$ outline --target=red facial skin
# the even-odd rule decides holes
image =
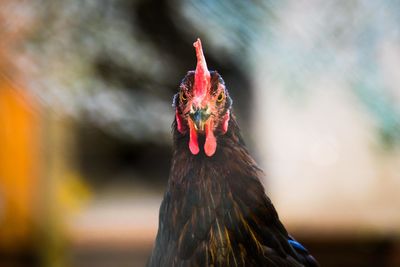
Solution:
[[[176,126],[178,131],[182,134],[189,134],[189,143],[188,145],[190,150],[193,155],[197,155],[200,151],[198,141],[198,134],[200,133],[205,134],[205,138],[204,151],[207,156],[211,157],[215,154],[217,147],[217,140],[216,133],[220,134],[224,134],[228,131],[230,116],[230,111],[226,110],[224,113],[225,100],[226,102],[225,88],[223,85],[219,85],[217,90],[213,94],[209,88],[203,98],[195,97],[191,89],[181,88],[179,102],[176,108]],[[208,108],[208,112],[212,115],[204,122],[204,130],[202,131],[196,129],[194,123],[188,115],[194,107],[201,108]],[[181,94],[185,94],[184,101]],[[221,95],[223,96],[221,101]]]
[[[228,110],[225,115],[223,119],[222,130],[224,135],[227,132],[229,124],[230,116],[230,111]]]
[[[180,133],[184,133],[183,125],[182,124],[182,120],[179,114],[178,109],[176,109],[175,116],[176,114],[176,119],[177,129]]]

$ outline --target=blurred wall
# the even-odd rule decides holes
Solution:
[[[387,2],[359,1],[347,2],[333,1],[328,4],[318,1],[291,1],[273,10],[277,18],[272,24],[265,22],[266,28],[271,29],[264,34],[255,53],[258,57],[253,78],[257,94],[253,123],[255,136],[261,161],[268,174],[267,183],[283,219],[295,228],[312,233],[338,236],[337,234],[362,236],[399,234],[400,216],[400,145],[399,141],[400,125],[400,69],[397,65],[400,59],[400,38],[398,5]]]

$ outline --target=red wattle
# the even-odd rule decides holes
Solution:
[[[197,135],[196,131],[192,123],[193,122],[189,122],[190,133],[189,148],[192,154],[197,155],[199,153],[199,149]]]
[[[217,147],[216,140],[212,127],[212,122],[208,122],[210,123],[206,123],[205,127],[205,131],[206,137],[204,148],[205,154],[210,157],[214,155]]]

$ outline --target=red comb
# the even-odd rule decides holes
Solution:
[[[195,74],[194,91],[194,95],[198,97],[201,97],[206,95],[208,86],[210,82],[210,74],[207,68],[207,66],[203,52],[203,51],[200,38],[198,38],[196,42],[193,45],[196,49],[197,64]]]

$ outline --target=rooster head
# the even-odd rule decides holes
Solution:
[[[204,152],[208,157],[212,157],[215,153],[217,148],[217,137],[225,134],[228,130],[232,100],[229,96],[222,77],[215,71],[209,71],[205,59],[200,39],[196,39],[198,40],[193,44],[196,50],[197,64],[195,71],[189,71],[183,80],[180,86],[179,91],[174,98],[174,106],[176,109],[176,129],[182,135],[189,135],[188,147],[193,155],[197,155],[200,151],[199,142],[199,136],[204,137]]]

